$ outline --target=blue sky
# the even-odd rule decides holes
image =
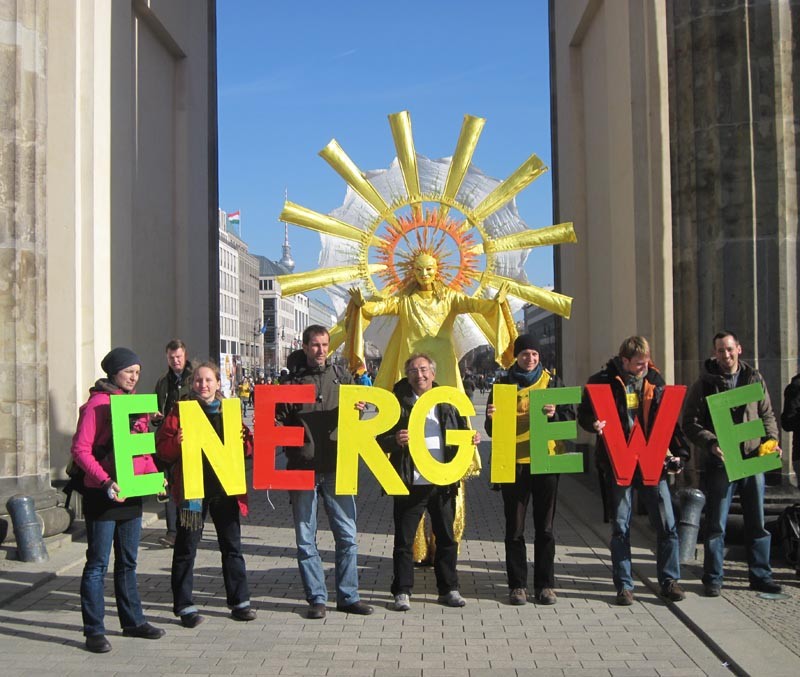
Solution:
[[[218,58],[220,207],[226,211],[242,210],[242,235],[253,253],[279,259],[284,226],[277,221],[287,187],[290,200],[324,214],[342,204],[347,186],[317,153],[334,137],[362,171],[387,168],[395,155],[387,114],[410,110],[417,152],[433,159],[452,155],[464,113],[488,119],[472,162],[491,177],[505,178],[533,152],[551,165],[547,0],[384,2],[353,0],[337,3],[308,0],[302,3],[254,0],[224,0],[218,3]],[[516,197],[521,216],[532,228],[553,224],[550,172]],[[297,272],[316,269],[320,236],[290,224],[289,235]],[[553,283],[552,250],[548,248],[532,252],[526,268],[530,281],[540,286]]]

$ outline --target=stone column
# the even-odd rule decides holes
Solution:
[[[32,496],[45,526],[46,536],[63,530],[69,525],[65,510],[56,507],[58,493],[50,486],[50,464],[48,442],[48,390],[47,369],[45,259],[46,253],[45,229],[46,51],[47,38],[46,3],[42,0],[0,0],[0,192],[0,411],[0,537],[4,537],[8,524],[5,503],[13,494],[21,493]]]
[[[711,354],[713,334],[724,328],[737,333],[744,349],[743,358],[763,372],[778,417],[782,406],[782,390],[798,367],[797,287],[798,167],[796,120],[798,96],[800,0],[733,0],[723,3],[707,0],[677,0],[667,3],[670,83],[670,123],[673,229],[675,348],[676,381],[689,384],[697,378],[703,360]],[[788,481],[790,467],[786,453],[782,481]],[[789,436],[784,434],[783,447],[789,449]]]

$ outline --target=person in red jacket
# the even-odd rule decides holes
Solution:
[[[104,616],[104,580],[113,543],[115,553],[114,570],[114,586],[118,615],[124,636],[158,639],[164,635],[164,630],[150,625],[144,617],[136,577],[137,556],[141,530],[142,501],[140,497],[124,498],[115,479],[110,403],[111,395],[133,394],[139,378],[141,361],[132,350],[117,346],[102,359],[101,366],[107,377],[97,381],[91,389],[87,402],[80,408],[78,424],[71,446],[71,454],[75,464],[83,471],[82,490],[87,540],[86,564],[83,571],[80,590],[83,627],[87,649],[95,654],[111,651],[111,645],[105,637]],[[140,455],[133,458],[134,474],[158,472],[151,455]],[[131,431],[139,433],[148,431],[148,416],[143,414],[131,421]]]
[[[171,571],[171,584],[173,596],[173,609],[184,627],[194,628],[204,620],[192,598],[194,563],[206,515],[210,512],[216,531],[222,557],[222,572],[232,619],[239,621],[253,621],[257,613],[251,606],[245,563],[241,548],[241,534],[240,515],[248,515],[247,496],[228,496],[207,459],[203,456],[204,499],[186,500],[183,493],[183,470],[181,456],[183,435],[176,403],[157,432],[156,445],[159,458],[174,465],[173,473],[172,496],[179,506],[179,517]],[[192,378],[192,391],[185,399],[192,399],[198,402],[220,439],[224,439],[221,405],[221,382],[219,368],[212,362],[204,362],[195,367]],[[252,435],[244,425],[241,430],[245,456],[251,456],[253,451]]]

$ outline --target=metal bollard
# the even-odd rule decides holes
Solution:
[[[6,506],[11,518],[16,539],[18,556],[19,560],[25,562],[42,562],[49,559],[42,535],[42,528],[39,523],[35,511],[34,499],[29,496],[15,495],[8,500]]]
[[[678,526],[679,546],[679,555],[680,563],[686,563],[695,559],[699,531],[701,515],[705,502],[705,496],[702,491],[692,488],[685,488],[677,492],[680,508],[680,518]]]

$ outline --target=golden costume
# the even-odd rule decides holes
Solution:
[[[405,377],[404,365],[409,356],[415,353],[425,353],[435,361],[437,366],[437,383],[463,389],[452,339],[453,324],[459,314],[476,313],[485,318],[492,332],[488,337],[505,367],[513,363],[513,341],[516,336],[516,330],[508,304],[503,300],[474,298],[439,284],[429,291],[415,289],[410,293],[375,301],[367,301],[360,307],[352,300],[347,306],[345,324],[346,330],[345,349],[350,365],[357,365],[364,361],[364,332],[372,318],[381,315],[397,315],[397,325],[389,341],[374,385],[391,391],[395,383]]]

